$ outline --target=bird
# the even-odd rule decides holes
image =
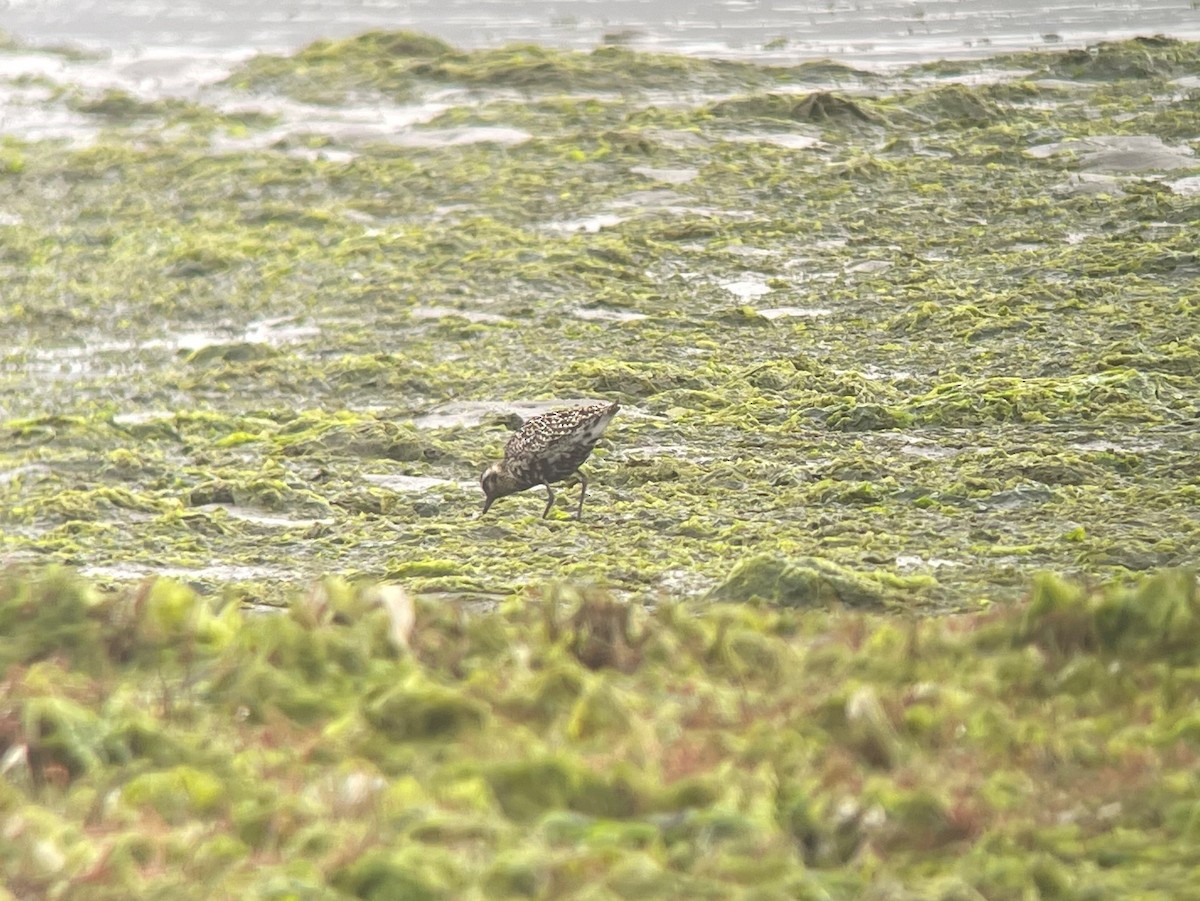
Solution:
[[[480,516],[484,515],[497,499],[540,485],[546,486],[548,498],[542,518],[547,518],[555,498],[551,484],[579,475],[581,487],[576,519],[581,519],[588,479],[578,469],[589,456],[610,422],[619,410],[619,403],[613,402],[551,410],[528,419],[506,444],[503,459],[492,464],[482,474],[480,482],[485,498]]]

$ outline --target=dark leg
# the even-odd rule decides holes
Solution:
[[[547,491],[548,499],[542,518],[547,518],[553,504],[555,496],[549,484],[545,485]]]
[[[581,490],[578,508],[577,511],[577,520],[581,520],[585,494],[586,494],[587,482],[586,476],[580,471],[577,474],[579,477],[581,484]]]

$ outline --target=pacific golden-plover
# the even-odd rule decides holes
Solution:
[[[578,469],[589,456],[620,406],[616,402],[553,410],[530,418],[507,442],[503,460],[493,463],[481,476],[481,486],[486,499],[480,516],[488,510],[495,500],[540,485],[546,486],[548,498],[542,519],[547,517],[554,502],[554,493],[550,486],[578,473],[582,485],[576,518],[581,518],[588,480]]]

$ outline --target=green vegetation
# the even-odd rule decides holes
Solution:
[[[859,78],[865,74],[825,60],[789,68],[765,67],[749,63],[639,52],[608,45],[587,53],[557,50],[534,45],[515,45],[497,49],[461,52],[435,38],[410,32],[373,32],[341,40],[318,41],[291,57],[262,56],[252,60],[227,81],[238,89],[283,91],[311,102],[340,103],[358,92],[369,91],[396,98],[410,98],[426,83],[474,88],[505,88],[554,93],[573,90],[640,92],[659,90],[719,90],[732,86],[803,83],[830,77]]]
[[[490,615],[466,615],[455,603],[412,603],[397,589],[323,580],[278,616],[246,615],[233,600],[203,597],[165,578],[109,593],[54,570],[4,573],[0,586],[4,672],[0,701],[2,864],[10,897],[139,898],[769,898],[1185,897],[1199,870],[1193,673],[1200,667],[1200,600],[1193,571],[1166,572],[1132,587],[1090,587],[1040,575],[1027,602],[1006,610],[939,619],[719,605],[701,609],[666,602],[650,612],[592,588],[558,585],[516,596]]]
[[[1197,89],[1200,45],[1157,38],[872,75],[825,62],[771,68],[605,49],[585,54],[526,47],[467,52],[404,32],[315,44],[292,57],[252,59],[207,98],[155,99],[77,86],[20,85],[80,129],[74,139],[0,140],[0,548],[11,567],[0,579],[0,863],[12,898],[815,898],[1184,898],[1197,882],[1194,673],[1199,671],[1195,566],[1200,539]],[[480,520],[477,476],[525,412],[583,397],[619,400],[623,410],[592,459],[586,520],[567,519],[572,490],[545,522],[539,497],[508,497]]]
[[[1171,81],[1200,56],[1197,45],[1156,39],[1103,45],[1088,52],[1116,74],[1070,74],[1080,51],[954,64],[954,72],[1013,72],[1012,78],[975,87],[924,65],[894,83],[823,62],[776,68],[639,54],[610,46],[588,54],[533,48],[465,52],[401,32],[316,44],[293,57],[253,59],[219,91],[254,89],[236,109],[73,89],[60,94],[67,111],[96,123],[85,146],[7,139],[0,149],[5,189],[0,266],[4,281],[0,509],[7,556],[74,565],[111,584],[161,571],[275,603],[324,572],[404,580],[415,591],[471,593],[488,602],[543,579],[584,578],[639,597],[711,591],[752,558],[821,562],[880,586],[875,603],[957,610],[1021,595],[1034,568],[1110,577],[1193,562],[1200,526],[1193,434],[1200,405],[1195,239],[1200,195],[1185,185],[1195,170],[1193,91]],[[536,521],[537,503],[518,495],[478,521],[478,474],[514,426],[512,402],[605,397],[624,409],[594,460],[589,522]],[[297,77],[378,108],[400,89],[366,82],[364,72],[398,73],[427,122],[392,132],[341,131],[335,114],[292,113]]]

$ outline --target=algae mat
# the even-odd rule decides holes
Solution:
[[[1161,901],[1198,897],[1197,687],[1200,603],[1193,572],[1163,573],[1136,587],[1097,590],[1041,576],[1027,606],[940,617],[664,603],[651,610],[597,590],[563,586],[507,602],[491,616],[465,616],[453,603],[411,603],[396,586],[359,586],[325,578],[282,615],[248,615],[236,600],[200,595],[167,578],[109,593],[54,567],[31,575],[0,573],[0,897],[7,899],[261,899],[265,901],[433,901],[459,899],[808,899],[812,901],[1121,898]]]
[[[189,100],[9,82],[81,126],[73,140],[5,139],[0,149],[1,396],[0,513],[6,558],[67,563],[111,584],[160,572],[270,600],[324,572],[400,580],[415,590],[500,597],[547,577],[584,578],[641,598],[736,590],[796,603],[828,595],[778,590],[833,571],[861,602],[948,609],[1018,596],[1035,567],[1115,577],[1194,560],[1200,532],[1194,431],[1200,411],[1197,265],[1199,47],[1162,38],[913,68],[884,77],[821,61],[771,67],[606,49],[584,54],[526,46],[464,53],[426,36],[398,33],[316,44],[289,58],[257,57],[220,84]],[[566,519],[571,490],[547,522],[534,496],[508,498],[480,520],[477,478],[521,416],[557,400],[618,399],[624,409],[592,460],[587,520]]]

